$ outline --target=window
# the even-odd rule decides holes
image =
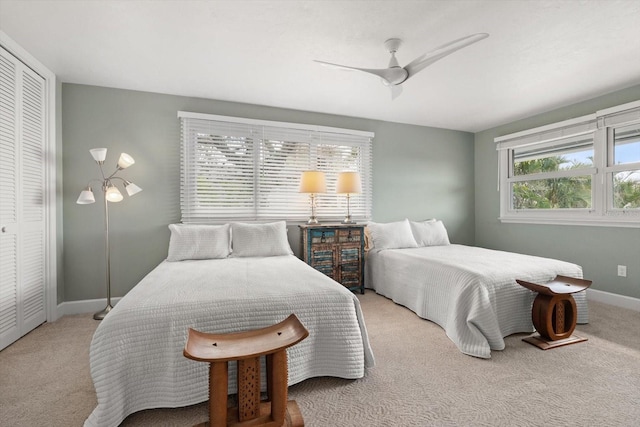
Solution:
[[[281,219],[306,220],[310,215],[309,196],[298,192],[300,175],[304,170],[320,170],[326,173],[327,193],[316,196],[317,216],[324,220],[342,220],[346,211],[346,197],[335,194],[337,174],[342,171],[355,171],[360,173],[363,193],[351,197],[350,206],[353,219],[370,220],[372,200],[371,174],[373,133],[307,125],[253,120],[193,113],[179,112],[182,126],[182,146],[181,197],[182,221],[200,223],[239,220],[247,221]]]
[[[496,138],[499,160],[500,221],[505,222],[606,225],[640,227],[640,101],[598,112],[594,114],[514,134]]]
[[[620,127],[612,129],[612,135],[610,139],[610,163],[607,165],[612,175],[612,209],[618,210],[633,209],[640,209],[640,124],[635,124],[631,126]]]
[[[510,191],[513,197],[512,204],[513,209],[590,209],[592,205],[592,181],[595,171],[593,164],[594,149],[592,135],[563,139],[544,144],[537,144],[531,147],[515,147],[511,152],[513,159],[510,165],[513,170],[508,180],[510,184]]]

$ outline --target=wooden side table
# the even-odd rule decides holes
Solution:
[[[216,334],[200,332],[189,328],[188,336],[183,353],[185,357],[196,361],[209,362],[209,423],[199,423],[197,427],[257,426],[272,427],[303,427],[304,422],[296,402],[287,400],[288,390],[288,367],[286,349],[305,339],[310,333],[293,313],[288,318],[277,324],[265,328],[236,333]],[[228,361],[237,361],[237,372],[238,406],[228,408]],[[267,401],[260,401],[260,356],[266,356]]]
[[[558,275],[551,282],[544,284],[538,284],[516,279],[517,283],[526,288],[539,293],[534,300],[532,311],[532,320],[539,335],[534,335],[523,339],[523,340],[544,350],[575,343],[587,341],[587,339],[572,335],[577,323],[577,309],[575,301],[571,294],[577,292],[586,290],[593,281]]]
[[[314,224],[312,225],[300,225],[301,233],[301,245],[303,253],[303,260],[307,263],[352,291],[358,290],[364,295],[364,225],[354,224]]]

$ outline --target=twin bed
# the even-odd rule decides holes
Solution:
[[[359,301],[353,293],[294,256],[288,244],[285,222],[266,224],[235,224],[220,226],[172,225],[168,257],[128,293],[99,325],[92,340],[90,351],[91,373],[99,403],[84,426],[116,426],[130,414],[145,409],[164,407],[179,407],[206,401],[208,397],[208,377],[206,364],[192,362],[181,355],[189,328],[207,332],[225,333],[265,327],[279,322],[294,312],[311,334],[304,340],[288,349],[289,385],[317,376],[331,376],[352,379],[364,377],[365,369],[375,363]],[[440,325],[463,353],[484,358],[490,357],[490,350],[504,349],[503,337],[516,332],[533,332],[530,313],[534,293],[517,285],[514,278],[546,282],[560,274],[582,278],[580,266],[553,260],[450,244],[442,223],[437,221],[415,223],[405,220],[397,223],[369,224],[369,248],[366,263],[366,286]],[[586,322],[586,303],[583,295],[576,294],[579,322]],[[234,394],[236,385],[235,370],[231,364],[229,391]]]
[[[491,350],[502,350],[505,346],[503,338],[514,333],[530,333],[534,331],[530,310],[537,294],[517,284],[516,278],[536,283],[547,283],[559,275],[582,278],[582,268],[575,264],[553,259],[461,245],[450,244],[446,230],[441,221],[432,220],[420,222],[406,220],[393,223],[368,225],[368,249],[365,264],[366,286],[415,312],[419,316],[434,322],[443,328],[448,336],[462,353],[481,358],[490,358]],[[574,294],[578,312],[578,323],[589,323],[585,291]]]

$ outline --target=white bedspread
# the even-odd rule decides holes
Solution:
[[[363,377],[366,367],[373,366],[374,361],[358,299],[345,288],[292,255],[263,258],[235,258],[161,263],[125,296],[98,326],[92,341],[90,351],[91,373],[97,393],[98,405],[86,421],[84,426],[116,426],[128,415],[139,410],[162,407],[179,407],[206,401],[208,397],[208,364],[187,359],[182,353],[189,327],[202,331],[222,333],[265,327],[284,320],[290,313],[295,313],[311,334],[304,340],[289,349],[289,385],[317,376],[332,376],[353,379]],[[235,365],[230,363],[229,393],[236,392]]]
[[[503,338],[514,333],[534,331],[531,315],[532,302],[537,294],[515,283],[515,278],[540,283],[550,282],[557,274],[582,278],[581,266],[558,260],[461,245],[449,245],[404,249],[391,249],[369,252],[366,259],[366,286],[415,312],[419,316],[437,323],[445,330],[447,335],[463,353],[482,358],[490,358],[490,350],[502,350],[505,346]],[[578,323],[588,323],[586,295],[584,291],[574,295],[578,310]]]

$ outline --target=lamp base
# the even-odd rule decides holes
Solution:
[[[341,222],[344,224],[356,224],[356,220],[355,222],[351,217],[352,216],[348,216]]]
[[[94,314],[93,318],[96,320],[103,320],[106,316],[113,308],[109,303],[104,310],[101,311]]]
[[[307,224],[319,224],[317,217],[313,216],[308,219]]]

